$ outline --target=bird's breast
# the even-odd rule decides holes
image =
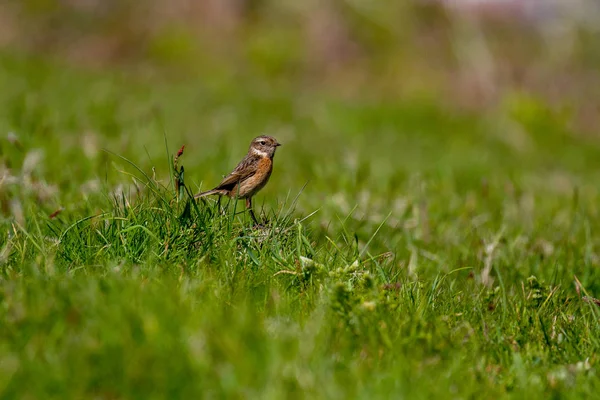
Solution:
[[[239,191],[239,197],[251,197],[263,188],[267,183],[270,177],[272,171],[273,163],[271,159],[266,157],[258,161],[255,174],[249,177],[244,181],[240,182]]]

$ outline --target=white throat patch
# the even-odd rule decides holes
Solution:
[[[267,157],[268,155],[269,154],[265,152],[255,148],[252,148],[252,150],[253,154],[257,155],[261,157]]]

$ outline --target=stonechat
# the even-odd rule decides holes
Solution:
[[[264,135],[259,136],[252,140],[247,154],[231,173],[225,177],[219,185],[213,189],[195,195],[194,198],[198,198],[210,195],[228,196],[229,198],[246,199],[246,207],[255,223],[259,224],[257,219],[252,209],[252,197],[262,189],[267,183],[271,175],[273,168],[273,161],[276,150],[281,145],[274,137]]]

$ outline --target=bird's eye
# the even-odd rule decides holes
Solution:
[[[259,142],[261,145],[265,145],[266,143],[264,140]]]

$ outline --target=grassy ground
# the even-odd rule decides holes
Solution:
[[[0,59],[0,123],[1,140],[0,219],[0,392],[3,398],[277,398],[347,398],[588,397],[599,390],[600,314],[593,296],[600,296],[599,251],[600,141],[571,131],[568,112],[553,112],[542,100],[516,91],[492,112],[475,115],[453,112],[428,99],[374,101],[372,97],[350,98],[330,92],[235,77],[226,73],[185,82],[154,77],[82,72],[55,65],[3,55]],[[183,144],[187,147],[178,162],[190,193],[217,183],[243,155],[252,137],[265,132],[282,141],[271,182],[255,200],[268,227],[254,229],[240,202],[221,213],[213,201],[190,203],[185,192],[178,201],[172,183],[173,156]]]

